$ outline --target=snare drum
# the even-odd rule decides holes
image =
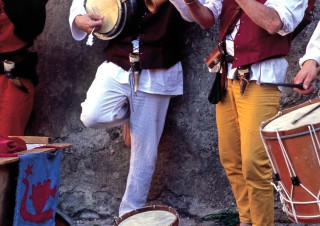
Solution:
[[[113,226],[178,226],[179,224],[179,217],[176,211],[172,208],[167,206],[159,205],[152,205],[154,206],[149,206],[129,212],[118,218],[116,218]]]
[[[299,223],[320,223],[320,161],[319,157],[320,151],[320,99],[317,98],[280,112],[275,116],[262,124],[260,129],[260,133],[276,177],[278,185],[274,185],[280,196],[280,200],[283,206],[283,210],[287,215],[290,220]]]

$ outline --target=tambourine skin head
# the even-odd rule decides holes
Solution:
[[[126,15],[127,11],[126,2],[118,0],[86,0],[85,7],[87,13],[91,13],[99,15],[104,17],[103,23],[99,31],[94,32],[94,35],[98,38],[104,40],[109,40],[114,38],[119,35],[123,28],[126,20]]]

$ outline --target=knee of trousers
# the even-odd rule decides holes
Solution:
[[[86,127],[91,128],[95,128],[95,127],[97,124],[97,122],[95,118],[90,116],[91,115],[87,115],[83,113],[82,113],[80,117],[80,119],[84,125]]]
[[[104,128],[110,128],[122,125],[122,124],[126,123],[129,119],[130,112],[129,111],[122,115],[123,114],[114,114],[105,112],[90,110],[88,111],[83,109],[83,110],[80,116],[80,119],[85,126],[89,128],[97,129]]]
[[[244,160],[242,164],[242,170],[243,176],[246,181],[254,181],[254,183],[262,183],[261,185],[266,183],[269,184],[272,179],[272,169],[270,163],[268,159],[261,159],[259,160],[250,158],[245,160]]]
[[[106,128],[110,126],[111,127],[113,120],[110,118],[104,116],[103,118],[99,115],[92,112],[90,113],[86,112],[82,112],[80,118],[80,119],[84,125],[88,128],[99,128],[103,127]]]

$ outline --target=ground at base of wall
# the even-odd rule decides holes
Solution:
[[[230,225],[226,225],[220,222],[204,222],[200,223],[196,222],[196,220],[188,218],[183,218],[183,216],[180,220],[179,226],[232,226]],[[112,219],[108,219],[106,220],[81,220],[75,221],[75,225],[73,226],[110,226],[113,224],[113,220]],[[276,222],[274,226],[312,226],[312,225],[308,224],[309,225],[304,224],[288,223],[278,223]],[[313,224],[313,225],[314,226],[320,226],[320,224]]]
[[[112,220],[90,220],[92,221],[86,220],[75,221],[75,226],[111,226],[112,224]],[[179,226],[225,226],[224,224],[212,222],[198,223],[197,224],[194,220],[188,219],[180,219],[180,221]]]

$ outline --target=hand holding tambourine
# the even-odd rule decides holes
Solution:
[[[89,34],[90,33],[91,33],[94,28],[95,31],[99,31],[100,30],[103,23],[103,21],[104,17],[96,14],[88,13],[90,14],[80,15],[75,18],[75,23],[78,28],[84,31]]]

